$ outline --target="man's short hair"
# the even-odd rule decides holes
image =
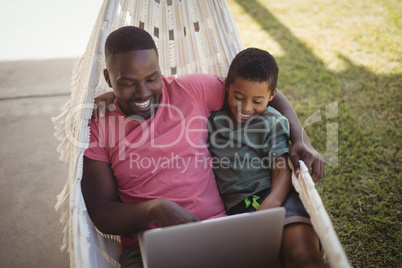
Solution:
[[[227,77],[227,81],[228,85],[229,85],[235,82],[236,78],[240,78],[251,81],[260,82],[268,82],[270,92],[274,91],[276,88],[279,70],[275,59],[271,54],[266,51],[260,49],[254,48],[247,48],[236,55],[231,64],[228,73]]]
[[[134,50],[142,50],[155,49],[156,52],[158,52],[154,41],[149,33],[142,29],[134,26],[124,26],[110,33],[106,40],[105,45],[105,56],[107,61],[110,56],[115,54],[128,52]]]

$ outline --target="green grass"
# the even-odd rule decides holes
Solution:
[[[305,128],[314,146],[320,153],[326,154],[327,124],[337,124],[338,129],[337,150],[337,164],[326,164],[326,177],[316,185],[348,257],[354,267],[402,267],[402,222],[401,211],[402,189],[401,164],[402,152],[401,148],[402,78],[402,20],[400,14],[402,3],[398,1],[372,1],[358,0],[354,1],[304,0],[264,1],[228,0],[229,6],[235,18],[244,47],[258,47],[270,51],[277,60],[280,68],[279,87],[289,99],[299,116],[302,123],[315,112],[320,111],[321,121],[309,125]],[[338,115],[331,118],[326,118],[325,107],[334,103],[338,105]]]

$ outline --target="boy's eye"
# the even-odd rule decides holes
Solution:
[[[255,104],[261,104],[263,102],[261,101],[254,101]]]
[[[242,100],[242,98],[234,96],[235,99],[238,100]]]

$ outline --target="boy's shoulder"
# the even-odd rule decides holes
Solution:
[[[270,122],[279,122],[288,123],[288,119],[279,112],[279,111],[272,107],[268,106],[261,115],[256,117],[258,118],[259,116],[261,120],[261,117],[269,121]],[[230,111],[228,110],[221,110],[217,111],[213,111],[209,119],[211,120],[215,118],[220,116],[225,117],[225,116],[228,117],[230,116]]]
[[[279,122],[286,122],[289,120],[284,116],[279,112],[279,111],[274,108],[270,106],[268,106],[261,115],[262,116],[263,116],[270,121]]]

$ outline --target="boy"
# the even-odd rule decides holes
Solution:
[[[288,256],[294,254],[293,244],[295,240],[303,246],[309,245],[311,252],[299,252],[307,255],[303,257],[313,266],[321,266],[322,262],[319,252],[318,241],[309,240],[307,243],[302,234],[304,229],[310,224],[309,216],[304,207],[298,195],[291,186],[291,173],[287,163],[289,132],[289,125],[288,120],[273,108],[268,105],[277,92],[276,88],[278,73],[278,69],[275,59],[267,52],[253,47],[242,51],[236,56],[231,64],[225,84],[227,95],[227,109],[213,113],[209,121],[210,152],[213,156],[213,167],[219,190],[228,214],[235,214],[282,206],[286,208],[286,218],[281,253],[282,261],[285,266],[290,265]],[[292,234],[288,233],[290,229]],[[295,234],[292,230],[296,230]]]

